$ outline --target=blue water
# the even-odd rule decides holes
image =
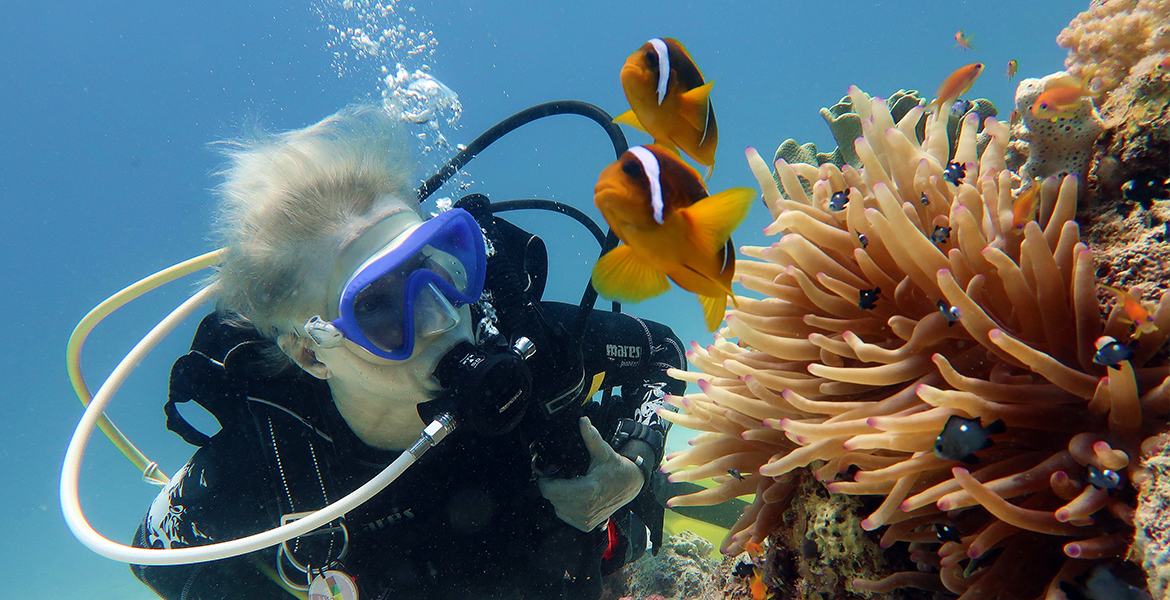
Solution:
[[[65,377],[64,348],[71,329],[87,310],[125,285],[168,265],[212,249],[206,238],[218,157],[207,145],[257,123],[276,130],[304,127],[351,102],[379,98],[378,63],[335,55],[337,35],[326,27],[347,13],[338,3],[138,2],[27,2],[6,4],[0,26],[0,193],[5,233],[0,239],[5,266],[0,304],[0,363],[9,379],[0,396],[0,572],[10,593],[49,598],[153,598],[123,566],[93,554],[74,539],[62,521],[57,495],[60,461],[81,409]],[[950,71],[972,61],[988,65],[970,95],[992,99],[1006,116],[1015,86],[1002,75],[1008,59],[1020,60],[1020,77],[1038,77],[1060,69],[1064,55],[1053,38],[1084,5],[1068,1],[898,2],[671,2],[540,2],[415,2],[413,13],[398,5],[410,27],[433,31],[437,50],[426,60],[435,76],[458,93],[463,109],[460,128],[444,132],[451,143],[465,143],[508,114],[543,101],[580,98],[617,114],[627,109],[617,74],[626,56],[652,36],[671,36],[683,41],[713,87],[721,141],[711,190],[755,184],[741,152],[755,145],[767,159],[785,138],[815,142],[826,152],[835,145],[817,110],[835,103],[852,83],[880,97],[906,87],[931,93]],[[581,118],[559,117],[526,128],[491,147],[469,166],[465,181],[496,199],[540,197],[569,202],[601,220],[590,199],[597,172],[614,158],[600,129]],[[194,324],[188,324],[140,366],[107,414],[169,474],[184,463],[193,450],[163,427],[168,366],[187,346]],[[157,489],[144,485],[126,461],[100,436],[90,446],[81,484],[84,506],[98,531],[127,542]],[[134,342],[193,289],[176,283],[107,320],[86,346],[84,371],[95,387]],[[556,263],[546,298],[576,301],[598,250],[582,229],[568,219],[526,217],[517,220],[544,236]],[[694,295],[677,290],[626,310],[670,324],[685,341],[709,342]],[[763,244],[768,212],[758,204],[734,238],[738,244]],[[958,28],[975,34],[976,52],[953,47]],[[446,154],[433,150],[423,161],[430,165]],[[648,140],[628,131],[634,144]]]

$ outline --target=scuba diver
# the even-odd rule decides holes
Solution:
[[[163,598],[184,600],[310,598],[390,598],[554,598],[593,600],[602,594],[601,578],[661,539],[662,509],[652,493],[669,423],[657,417],[665,395],[683,393],[685,384],[666,375],[667,368],[686,369],[682,344],[668,327],[618,312],[591,311],[594,293],[579,306],[541,300],[547,274],[547,254],[541,239],[500,218],[485,197],[473,194],[428,220],[419,204],[475,153],[464,153],[417,192],[408,186],[412,170],[402,129],[381,108],[349,107],[305,129],[233,144],[219,189],[218,233],[226,250],[215,274],[218,308],[200,323],[189,353],[174,363],[166,409],[168,427],[199,449],[154,500],[133,539],[136,548],[176,549],[232,540],[294,521],[363,486],[420,437],[452,433],[373,498],[323,527],[263,550],[210,562],[132,567],[134,574]],[[193,400],[217,418],[220,430],[209,436],[186,421],[176,406]]]

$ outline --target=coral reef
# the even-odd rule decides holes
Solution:
[[[853,147],[853,142],[862,135],[862,118],[853,108],[852,96],[862,92],[853,86],[850,93],[833,106],[821,109],[820,114],[830,129],[839,147],[828,153],[818,152],[816,145],[811,142],[800,144],[792,139],[785,140],[775,152],[774,160],[783,160],[789,163],[803,163],[815,166],[828,163],[841,167],[848,164],[858,169],[862,164]],[[979,115],[980,130],[984,119],[998,114],[994,105],[987,99],[977,99],[968,103],[965,111],[950,111],[948,122],[949,139],[957,139],[957,131],[966,114],[973,112]],[[918,90],[898,90],[886,102],[895,121],[899,121],[913,108],[923,102]],[[917,140],[921,141],[925,132],[925,121],[920,119],[915,126]],[[800,179],[806,194],[811,192],[812,180]],[[978,149],[981,153],[986,141],[981,137]]]
[[[896,122],[885,103],[852,90],[863,133],[854,146],[863,167],[776,163],[776,178],[753,150],[748,157],[775,220],[764,232],[783,236],[769,248],[743,247],[736,277],[761,298],[741,297],[711,347],[694,346],[689,358],[701,372],[672,371],[673,376],[698,384],[699,392],[669,399],[681,412],[660,411],[664,418],[701,431],[687,451],[671,455],[664,466],[674,482],[714,478],[718,486],[671,500],[671,505],[706,505],[754,492],[755,498],[720,546],[733,554],[777,531],[808,470],[834,495],[876,496],[881,502],[859,525],[880,535],[880,546],[905,551],[916,566],[875,581],[864,574],[846,587],[856,593],[884,593],[901,586],[963,594],[963,598],[1041,597],[1100,561],[1123,561],[1133,536],[1136,497],[1149,491],[1150,474],[1138,461],[1152,451],[1170,413],[1170,378],[1162,348],[1170,335],[1170,293],[1152,310],[1156,331],[1132,338],[1124,307],[1114,303],[1101,317],[1094,252],[1081,242],[1076,215],[1080,176],[1049,177],[1040,183],[1038,215],[1020,224],[1011,211],[1024,181],[1006,167],[1007,128],[991,118],[984,123],[991,140],[980,158],[976,150],[977,115],[964,116],[953,155],[945,121],[929,118],[922,143],[914,132],[924,109],[915,106]],[[945,423],[955,415],[1007,424],[993,446],[977,451],[978,464],[962,466],[931,451]],[[1097,362],[1095,343],[1102,334],[1132,345],[1132,357],[1107,367]],[[805,192],[800,177],[815,183]],[[733,468],[745,479],[726,475]]]
[[[845,598],[851,595],[850,583],[857,578],[870,579],[897,567],[908,568],[914,565],[907,559],[895,567],[880,544],[859,526],[865,503],[862,497],[839,494],[829,494],[824,485],[806,472],[797,472],[799,484],[794,498],[798,499],[784,515],[784,523],[770,537],[769,551],[765,579],[771,589],[778,590],[777,598]]]
[[[659,600],[719,600],[723,598],[722,589],[727,583],[727,575],[719,560],[712,558],[712,543],[693,533],[685,531],[665,539],[656,557],[646,555],[624,568],[607,582],[610,588],[603,598],[630,598],[636,600],[655,598]]]
[[[1170,177],[1170,72],[1157,68],[1157,57],[1150,57],[1135,67],[1130,75],[1101,106],[1108,128],[1098,141],[1089,179],[1087,201],[1078,215],[1078,220],[1085,223],[1084,239],[1097,253],[1104,277],[1113,285],[1124,287],[1145,284],[1149,297],[1166,290],[1170,283],[1170,203],[1163,200],[1145,204],[1126,199],[1121,189],[1130,180],[1165,180]]]
[[[1170,55],[1170,4],[1162,0],[1094,0],[1087,11],[1081,13],[1057,36],[1057,44],[1070,50],[1065,64],[1069,72],[1079,77],[1091,66],[1093,70],[1092,88],[1107,95],[1129,76],[1133,67],[1148,56],[1159,54]]]
[[[1068,76],[1063,71],[1038,79],[1025,79],[1018,85],[1015,97],[1016,107],[1021,119],[1012,129],[1012,151],[1027,157],[1018,174],[1027,182],[1052,175],[1074,174],[1083,178],[1088,174],[1089,166],[1094,154],[1094,143],[1104,130],[1104,124],[1091,102],[1084,101],[1073,117],[1053,120],[1036,117],[1031,110],[1032,105],[1045,89],[1048,82]],[[1007,164],[1009,168],[1016,166],[1019,161],[1009,157]]]

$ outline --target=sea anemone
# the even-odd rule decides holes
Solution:
[[[1170,293],[1152,310],[1156,332],[1131,335],[1124,308],[1116,305],[1102,318],[1093,252],[1080,242],[1076,211],[1079,177],[1072,175],[1025,182],[1005,167],[1008,128],[990,117],[983,128],[992,137],[981,157],[976,154],[977,115],[964,118],[953,159],[944,122],[929,118],[922,143],[914,133],[924,109],[914,108],[895,124],[885,102],[851,89],[865,133],[854,144],[864,167],[775,163],[783,195],[759,155],[749,148],[748,159],[775,220],[764,233],[783,236],[770,247],[744,247],[736,268],[739,283],[762,297],[741,296],[712,345],[688,353],[699,372],[672,371],[673,376],[698,384],[699,392],[669,400],[682,412],[660,411],[664,418],[702,432],[663,466],[673,482],[714,478],[718,486],[670,500],[672,506],[713,504],[748,493],[756,496],[720,546],[725,553],[738,553],[748,541],[760,543],[778,528],[797,485],[796,471],[810,467],[831,493],[885,497],[860,525],[870,532],[884,527],[882,547],[908,541],[917,571],[852,582],[855,592],[879,592],[903,586],[949,591],[970,598],[1040,595],[1083,572],[1096,559],[1124,557],[1132,537],[1136,496],[1147,475],[1138,461],[1166,429],[1170,383],[1161,348],[1170,334]],[[962,465],[932,452],[943,425],[954,415],[1007,425],[991,447],[977,451],[978,465]],[[1097,340],[1104,335],[1132,345],[1132,357],[1109,367],[1095,362]],[[1024,220],[1012,205],[1026,185],[1040,185],[1038,207]],[[1093,485],[1104,471],[1122,476],[1113,490]],[[956,534],[943,543],[935,526]],[[798,176],[815,182],[809,197]]]

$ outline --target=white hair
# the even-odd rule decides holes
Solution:
[[[309,127],[278,134],[255,133],[242,139],[220,143],[229,162],[220,173],[223,180],[216,190],[220,203],[214,233],[227,252],[213,279],[221,283],[219,309],[234,318],[251,324],[261,335],[273,339],[288,330],[292,319],[315,314],[327,315],[327,288],[338,253],[369,226],[394,213],[409,210],[422,212],[410,181],[415,168],[402,127],[379,107],[350,106]]]

